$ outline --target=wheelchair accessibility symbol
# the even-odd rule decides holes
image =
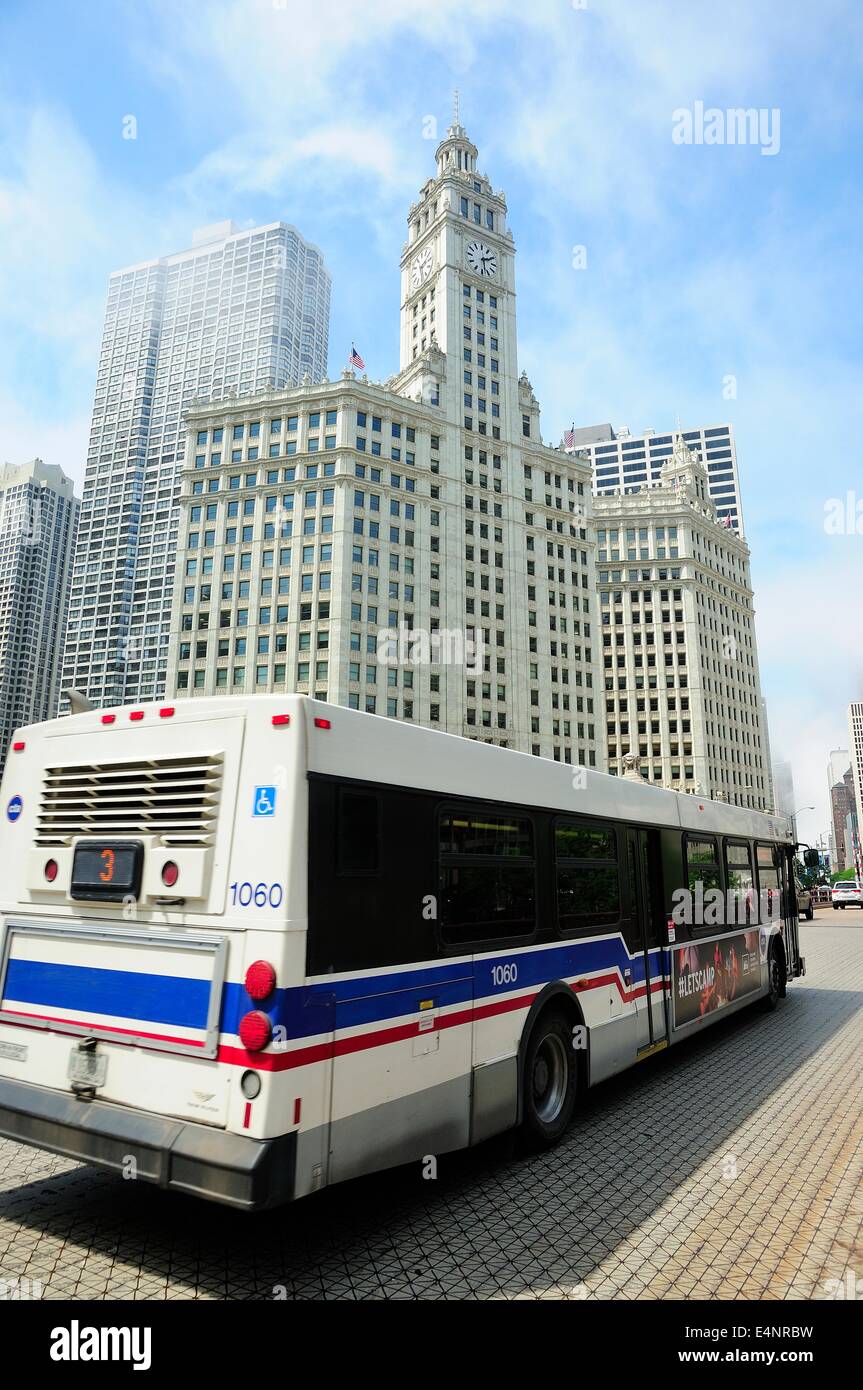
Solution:
[[[263,785],[254,787],[253,817],[270,817],[275,814],[276,796],[276,785]]]

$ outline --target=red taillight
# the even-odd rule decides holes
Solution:
[[[259,959],[250,965],[245,976],[245,988],[250,997],[256,1001],[265,1000],[273,991],[276,984],[276,973],[274,967],[268,962]]]
[[[279,714],[272,716],[272,724],[275,726],[287,726],[290,722],[290,716],[287,714]]]
[[[15,752],[20,752],[25,750],[26,745],[24,741],[18,741],[12,744],[12,750]]]
[[[266,1013],[257,1010],[247,1013],[241,1020],[239,1026],[239,1035],[244,1047],[250,1052],[256,1052],[261,1050],[267,1045],[271,1038],[272,1030],[270,1019]]]
[[[45,864],[44,869],[44,875],[47,882],[53,883],[57,877],[58,871],[58,866],[57,861],[53,859],[49,859]]]
[[[167,861],[162,865],[161,876],[163,884],[168,887],[173,887],[177,882],[179,875],[179,869],[177,864],[173,861]]]
[[[111,724],[115,722],[116,718],[115,714],[103,714],[101,717],[101,722],[104,724]]]
[[[315,718],[314,723],[315,727],[318,728],[328,730],[331,728],[331,720],[320,718]]]
[[[160,707],[159,714],[161,718],[165,718],[172,717],[175,713],[175,707],[166,707]]]
[[[129,717],[130,721],[141,721],[144,717],[144,711],[140,710],[130,711]]]

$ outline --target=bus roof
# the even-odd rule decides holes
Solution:
[[[105,713],[116,716],[110,727],[116,737],[133,711],[143,711],[142,721],[153,720],[153,728],[167,729],[159,716],[170,707],[172,724],[242,715],[249,719],[271,720],[275,715],[290,715],[290,726],[304,731],[306,769],[314,773],[480,799],[696,831],[700,830],[750,838],[792,839],[787,818],[650,785],[630,777],[619,777],[377,715],[373,715],[295,694],[203,697],[90,711],[45,722],[16,732],[15,739],[35,735],[47,739],[100,730]],[[115,756],[123,757],[118,744]]]

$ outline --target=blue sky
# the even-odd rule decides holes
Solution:
[[[428,117],[444,132],[455,85],[481,167],[506,194],[516,243],[520,357],[543,407],[543,433],[555,443],[569,422],[657,427],[734,422],[756,593],[760,655],[775,753],[793,760],[798,802],[819,808],[799,819],[802,834],[826,830],[825,753],[847,742],[846,703],[863,695],[863,535],[824,533],[825,503],[850,491],[863,498],[854,410],[861,398],[863,7],[851,0],[574,0],[436,0],[433,5],[400,1],[192,0],[5,0],[0,28],[0,458],[17,462],[37,454],[82,479],[107,275],[115,268],[188,246],[193,228],[228,217],[244,225],[283,217],[321,247],[334,280],[330,371],[337,374],[354,338],[376,379],[398,368],[398,265],[407,208],[434,163]],[[678,145],[671,139],[674,110],[706,106],[779,109],[779,151],[765,156],[757,145]],[[137,139],[123,139],[123,121],[136,117]],[[586,268],[573,268],[575,246],[586,247]],[[722,395],[727,377],[736,378],[737,399]]]

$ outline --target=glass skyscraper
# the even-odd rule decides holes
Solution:
[[[626,429],[613,430],[610,424],[574,429],[574,447],[589,456],[594,472],[594,491],[596,495],[608,495],[618,491],[625,495],[659,481],[663,465],[671,457],[679,429],[662,434],[649,430],[633,437]],[[682,430],[682,438],[689,449],[695,452],[707,470],[709,495],[716,505],[719,518],[740,534],[744,534],[735,446],[732,425],[726,424]]]
[[[18,727],[52,718],[57,714],[62,643],[69,596],[69,583],[79,504],[73,493],[73,483],[60,468],[37,459],[23,465],[4,465],[0,470],[0,772],[12,732]]]
[[[135,265],[111,275],[94,403],[63,669],[63,686],[75,686],[100,705],[161,697],[165,688],[168,634],[177,537],[179,482],[185,438],[183,416],[190,403],[319,380],[326,376],[331,280],[319,251],[284,222],[242,231],[227,221],[196,232],[190,250]]]

